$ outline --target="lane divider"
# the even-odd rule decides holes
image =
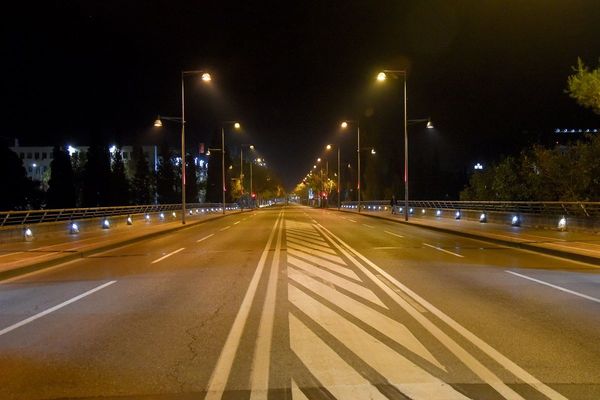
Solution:
[[[363,223],[362,225],[369,228],[374,228],[374,226],[366,224]]]
[[[231,226],[226,226],[228,227],[221,228],[220,231],[224,231],[231,228]]]
[[[457,257],[464,258],[464,256],[447,250],[441,248],[436,246],[431,245],[426,243],[421,243],[426,246],[437,250],[445,253],[453,255]]]
[[[83,298],[90,295],[111,285],[118,281],[110,281],[85,292],[66,301],[21,321],[1,330],[0,331],[0,336],[1,336],[20,327],[30,323],[42,317],[62,308]]]
[[[594,302],[600,303],[600,299],[580,293],[560,286],[556,285],[534,278],[530,277],[526,275],[520,274],[512,271],[506,270],[506,272],[515,276],[535,282],[561,291],[581,297]]]
[[[186,248],[181,248],[172,252],[157,259],[151,262],[151,264],[154,264],[159,262],[167,258],[184,250]]]
[[[213,234],[215,233],[211,234],[210,234],[202,238],[197,240],[196,242],[198,243],[203,241],[215,235]]]
[[[488,356],[514,375],[518,379],[529,385],[550,399],[557,400],[567,400],[567,398],[529,373],[521,367],[446,314],[434,306],[356,250],[322,225],[316,225],[317,229],[323,233],[335,247],[343,253],[349,260],[369,277],[373,282],[387,293],[390,297],[445,346],[449,350],[453,353],[470,369],[485,382],[495,389],[500,395],[507,399],[525,399],[521,396],[465,349],[427,318],[378,278],[376,274],[382,275],[391,283],[456,332],[471,343]],[[369,268],[361,264],[350,253],[366,264]],[[374,269],[375,273],[371,272],[370,268]]]
[[[265,264],[271,248],[271,246],[279,225],[283,226],[283,210],[279,214],[271,231],[264,249],[262,253],[241,305],[228,335],[208,384],[205,400],[220,400],[225,390],[233,365],[234,359],[240,345],[243,331],[249,316],[250,310],[256,294],[258,285],[264,269]]]
[[[386,233],[390,235],[392,235],[400,238],[404,238],[404,236],[399,234],[388,231],[383,231]]]

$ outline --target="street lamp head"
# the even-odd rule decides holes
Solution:
[[[211,155],[211,151],[209,149],[206,153],[207,156],[210,156]]]
[[[315,165],[313,165],[313,169],[316,169],[318,167]]]
[[[155,120],[154,125],[154,127],[161,127],[163,126],[162,122],[160,118],[160,116]]]
[[[206,82],[210,82],[212,79],[210,74],[208,73],[203,73],[201,76],[202,81]]]
[[[317,158],[317,162],[321,162],[321,158]]]
[[[327,144],[326,147],[327,150],[331,150],[332,149],[332,145],[331,144]]]
[[[433,129],[434,127],[433,122],[432,124],[431,120],[428,120],[427,123],[426,128],[429,129]]]
[[[376,153],[376,151],[373,147],[371,150],[371,154],[375,155]]]
[[[385,72],[382,72],[378,73],[377,77],[377,81],[381,82],[385,81],[387,77]]]
[[[236,129],[240,129],[241,127],[240,123],[239,122],[235,122],[234,124],[234,128]]]
[[[255,147],[254,145],[250,145],[249,147],[252,151],[253,149],[254,151]]]
[[[348,123],[345,121],[343,121],[340,126],[344,129],[348,127]]]

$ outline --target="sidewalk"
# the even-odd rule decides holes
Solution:
[[[515,247],[593,264],[600,265],[600,235],[594,233],[562,231],[547,229],[539,229],[524,227],[516,227],[502,224],[486,223],[462,219],[458,220],[447,218],[424,217],[419,215],[409,216],[409,222],[404,222],[404,215],[392,214],[388,211],[362,211],[360,214],[425,228],[481,240],[490,241],[498,244]],[[346,210],[339,211],[358,214],[358,211]]]
[[[0,281],[19,275],[112,249],[168,233],[195,226],[210,220],[221,218],[225,216],[240,213],[240,211],[229,211],[224,215],[220,213],[203,214],[189,217],[187,225],[181,225],[181,221],[177,219],[172,221],[147,223],[142,219],[135,220],[133,225],[123,225],[106,230],[97,229],[72,235],[67,233],[28,241],[12,242],[0,244]]]

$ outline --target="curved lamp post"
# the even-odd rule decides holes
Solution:
[[[162,120],[165,120],[177,122],[181,124],[181,151],[182,173],[181,192],[182,214],[182,224],[185,224],[186,212],[186,183],[185,179],[186,173],[185,148],[185,99],[184,78],[187,76],[196,75],[200,75],[203,82],[207,83],[212,80],[211,76],[208,72],[200,70],[194,70],[190,71],[181,71],[181,118],[171,117],[158,117],[154,124],[155,127],[162,127]]]

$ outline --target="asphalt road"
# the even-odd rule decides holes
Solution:
[[[600,270],[587,265],[357,215],[288,206],[235,215],[0,283],[0,399],[68,399],[72,398],[133,399],[553,399],[600,399]]]

